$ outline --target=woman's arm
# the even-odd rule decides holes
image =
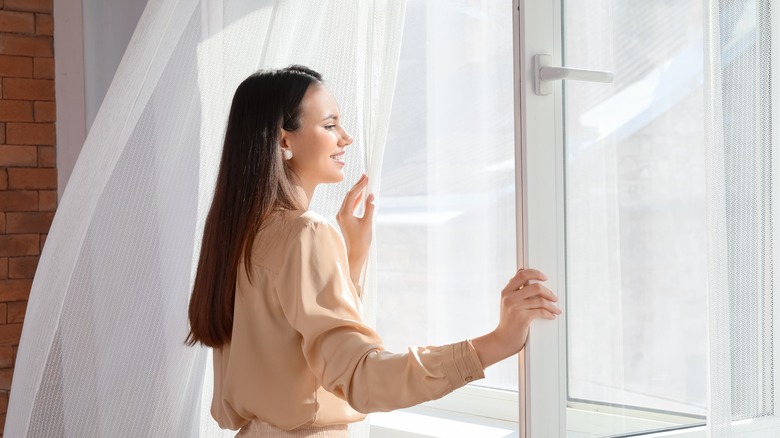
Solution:
[[[524,346],[531,320],[536,318],[553,319],[561,311],[553,304],[557,299],[553,293],[541,285],[529,284],[533,281],[545,281],[547,277],[536,269],[518,270],[502,292],[501,322],[495,330],[485,335],[473,339],[472,344],[479,354],[479,358],[483,365],[487,367],[516,353]],[[347,250],[350,276],[355,287],[361,292],[359,284],[361,272],[366,261],[372,239],[374,206],[372,202],[375,196],[370,193],[366,200],[365,213],[362,218],[355,217],[354,213],[359,205],[363,191],[367,187],[368,179],[365,173],[345,196],[342,206],[337,216],[337,220],[341,228]]]
[[[519,351],[525,341],[531,321],[537,318],[553,319],[560,311],[553,305],[554,295],[540,284],[528,284],[530,280],[544,280],[544,275],[534,270],[521,270],[511,279],[502,293],[500,321],[496,329],[470,343],[466,341],[440,346],[410,348],[404,353],[385,352],[382,341],[375,331],[363,323],[359,308],[359,298],[349,278],[346,249],[337,231],[325,221],[306,219],[291,235],[281,269],[276,280],[277,295],[286,318],[301,336],[303,354],[310,368],[325,389],[349,402],[359,412],[386,411],[410,406],[440,397],[470,382],[484,377],[483,369]]]
[[[277,296],[285,317],[292,327],[300,334],[302,353],[310,369],[324,389],[345,400],[356,410],[365,413],[398,409],[438,398],[470,382],[484,377],[483,369],[476,352],[467,340],[449,345],[426,347],[412,347],[402,353],[392,353],[384,350],[383,343],[377,333],[363,322],[359,309],[359,298],[349,279],[345,246],[337,231],[326,221],[307,217],[302,219],[290,236],[280,270],[275,280]]]

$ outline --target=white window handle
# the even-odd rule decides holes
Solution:
[[[534,80],[536,94],[542,96],[551,94],[552,90],[552,86],[551,81],[562,80],[575,80],[593,82],[611,83],[614,77],[613,73],[606,71],[590,70],[562,67],[549,67],[553,56],[543,54],[534,56]]]

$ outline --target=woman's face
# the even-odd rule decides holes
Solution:
[[[309,87],[302,100],[300,110],[301,127],[297,131],[291,132],[282,130],[282,146],[291,149],[293,157],[285,162],[298,177],[304,188],[313,190],[318,183],[333,183],[342,181],[344,177],[343,171],[344,161],[344,148],[352,143],[352,138],[344,129],[341,124],[339,109],[334,97],[324,86],[316,84]]]

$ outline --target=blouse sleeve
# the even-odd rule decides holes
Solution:
[[[276,283],[278,297],[287,320],[302,335],[302,350],[309,367],[326,390],[345,400],[356,410],[363,413],[393,410],[410,406],[441,397],[471,381],[484,377],[483,369],[472,345],[467,341],[442,346],[409,348],[406,353],[396,354],[385,351],[377,333],[363,322],[359,309],[359,299],[349,275],[346,250],[342,238],[332,226],[325,222],[306,222],[298,233],[291,235]]]

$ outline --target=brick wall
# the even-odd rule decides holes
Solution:
[[[52,0],[0,0],[0,434],[4,426],[15,359],[33,276],[52,220],[57,201],[57,175],[55,153],[55,113]]]

